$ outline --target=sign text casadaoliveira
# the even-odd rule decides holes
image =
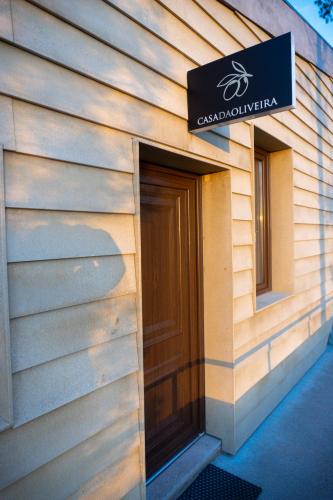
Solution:
[[[188,72],[188,110],[189,116],[188,125],[190,131],[208,130],[215,127],[286,110],[295,107],[295,77],[294,73],[295,57],[293,37],[290,32],[270,40],[212,62]]]

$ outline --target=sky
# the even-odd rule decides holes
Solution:
[[[329,42],[333,48],[333,22],[327,23],[319,16],[319,10],[317,6],[314,2],[314,0],[288,0],[288,3],[292,5],[312,26],[324,39]]]

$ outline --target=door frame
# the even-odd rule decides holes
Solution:
[[[137,343],[139,370],[138,380],[139,390],[139,419],[140,441],[140,458],[141,472],[144,484],[146,480],[145,459],[145,442],[144,397],[144,377],[143,354],[143,333],[142,310],[142,287],[141,264],[141,231],[140,226],[141,222],[140,209],[140,161],[146,161],[140,157],[139,145],[141,141],[138,139],[133,139],[134,172],[133,183],[135,205],[134,224],[136,247],[135,262],[137,293],[136,295],[137,309]],[[197,175],[196,190],[196,198],[197,262],[197,316],[199,348],[200,357],[199,372],[199,406],[200,432],[205,431],[205,381],[204,348],[204,311],[203,306],[204,302],[203,285],[203,253],[202,230],[202,197],[201,178]],[[172,168],[171,161],[169,166],[161,164],[160,168],[164,170],[168,168],[173,174],[193,178],[194,172],[187,172],[176,167]]]
[[[215,233],[204,243],[202,236],[199,247],[201,254],[201,262],[209,267],[208,279],[201,266],[200,287],[201,297],[199,297],[201,304],[209,304],[208,311],[201,310],[200,324],[202,329],[201,338],[205,346],[205,357],[201,366],[203,372],[206,376],[202,377],[202,397],[204,404],[203,425],[210,434],[222,437],[221,424],[225,428],[225,432],[230,434],[233,428],[228,408],[222,408],[218,422],[216,418],[216,406],[209,402],[221,398],[211,368],[216,369],[216,363],[211,363],[209,358],[220,357],[220,351],[226,350],[220,343],[216,346],[216,324],[220,325],[220,314],[225,314],[225,322],[223,338],[229,344],[233,335],[232,322],[233,307],[232,284],[231,195],[231,167],[220,161],[159,143],[148,139],[132,137],[133,165],[134,216],[134,226],[136,253],[135,258],[135,266],[137,289],[136,295],[137,311],[137,346],[138,358],[139,428],[140,440],[141,494],[144,499],[146,490],[144,395],[142,312],[141,255],[140,212],[140,160],[159,164],[167,167],[173,165],[175,169],[201,174],[203,179],[201,199],[203,207],[201,214],[202,218],[201,230],[203,235],[209,235],[212,222],[211,213],[211,207],[207,207],[207,198],[212,174],[217,174],[217,189],[213,189],[214,204],[221,210],[222,224],[219,217],[219,226],[224,236],[223,247],[218,243],[215,237]],[[207,258],[212,254],[222,256],[225,263],[220,273],[223,278],[223,284],[218,286],[218,297],[223,299],[221,303],[223,309],[217,313],[214,307],[216,300],[216,291],[211,282],[215,275]],[[208,190],[205,181],[208,174]]]

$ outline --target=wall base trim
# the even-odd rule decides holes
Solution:
[[[235,404],[231,404],[209,398],[206,398],[206,404],[207,414],[211,417],[207,423],[207,431],[212,434],[222,439],[222,451],[234,455],[259,426],[320,357],[326,349],[330,332],[332,327],[332,318],[326,322],[298,348],[286,358],[240,398]]]

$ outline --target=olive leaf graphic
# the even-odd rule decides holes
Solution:
[[[242,64],[236,61],[232,61],[232,65],[236,73],[232,73],[225,76],[217,85],[217,87],[225,87],[223,93],[223,97],[225,101],[229,101],[235,97],[241,97],[246,91],[248,87],[249,80],[248,79],[254,75],[248,73]]]
[[[244,67],[241,63],[234,61],[232,61],[232,65],[235,70],[240,72],[242,73],[246,73],[246,71]]]

